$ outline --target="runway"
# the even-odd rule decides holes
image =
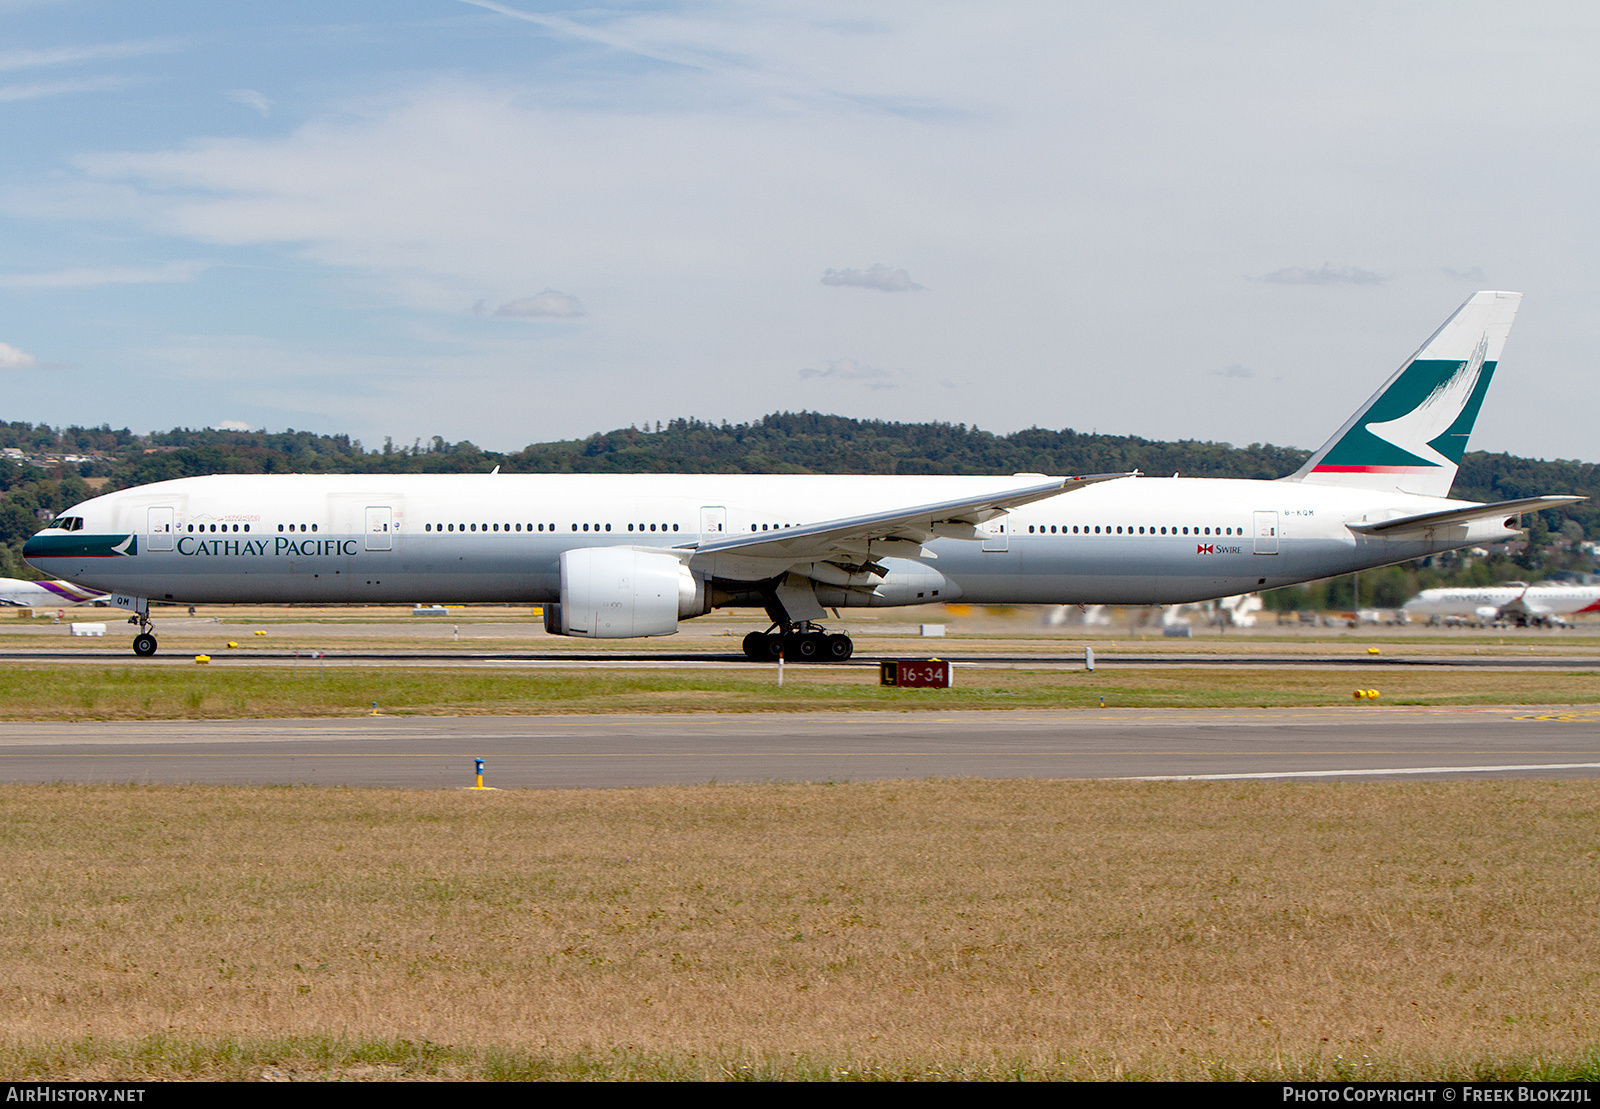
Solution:
[[[319,719],[315,720],[45,723],[0,725],[0,782],[269,784],[434,789],[471,785],[474,758],[486,759],[487,784],[503,788],[598,788],[756,781],[839,781],[929,777],[1152,778],[1593,777],[1600,776],[1600,707],[1342,708],[1231,710],[1097,710],[1030,712],[787,714]]]

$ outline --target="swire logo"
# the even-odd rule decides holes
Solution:
[[[1197,543],[1197,554],[1210,554],[1214,553],[1214,546],[1209,544],[1202,545]]]

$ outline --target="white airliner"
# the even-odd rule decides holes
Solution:
[[[721,606],[761,606],[774,622],[771,630],[745,637],[751,658],[848,659],[852,641],[818,626],[828,609],[945,603],[1158,604],[1201,601],[1337,575],[1517,535],[1519,513],[1579,501],[1566,495],[1476,505],[1447,495],[1521,297],[1518,293],[1480,292],[1467,301],[1298,472],[1277,481],[1145,477],[1136,473],[1051,478],[695,475],[507,475],[215,476],[168,481],[97,497],[68,510],[24,546],[28,562],[52,574],[114,595],[112,603],[135,611],[137,655],[154,654],[150,602],[543,602],[548,631],[573,637],[622,638],[673,634],[681,621]]]
[[[68,607],[105,600],[105,593],[84,588],[68,581],[28,581],[20,579],[0,578],[0,606],[28,608],[57,608]]]
[[[1600,612],[1600,586],[1581,586],[1513,582],[1493,587],[1445,587],[1425,590],[1404,604],[1403,609],[1409,616],[1448,616],[1471,617],[1487,623],[1503,621],[1520,625],[1552,625],[1566,622],[1561,618],[1583,612]]]

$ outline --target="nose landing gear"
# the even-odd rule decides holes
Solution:
[[[141,632],[133,639],[133,652],[140,657],[150,657],[156,654],[158,646],[157,638],[150,632],[152,627],[147,610],[143,610],[128,619],[129,624],[138,624]]]
[[[824,662],[843,662],[853,655],[853,643],[848,636],[836,633],[830,634],[819,626],[806,621],[788,625],[775,624],[765,632],[751,632],[743,640],[743,653],[753,661],[775,661],[781,652],[786,661]]]

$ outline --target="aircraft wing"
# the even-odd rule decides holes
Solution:
[[[926,557],[920,545],[936,537],[980,539],[976,526],[1009,510],[1094,483],[1137,475],[1133,472],[1054,478],[1047,481],[1002,487],[984,495],[896,509],[765,532],[738,535],[689,546],[695,562],[715,556],[807,562],[847,557],[853,563],[891,556]]]
[[[1416,531],[1439,526],[1468,523],[1477,520],[1511,516],[1527,512],[1557,507],[1587,499],[1580,496],[1544,496],[1469,506],[1465,508],[1437,511],[1375,522],[1352,522],[1344,525],[1353,532],[1382,536],[1390,533]]]

